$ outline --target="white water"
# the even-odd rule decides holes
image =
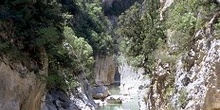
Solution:
[[[146,110],[146,105],[144,101],[144,97],[147,86],[150,84],[149,78],[148,80],[142,73],[144,73],[144,70],[139,68],[140,69],[135,69],[134,67],[130,66],[126,63],[123,63],[123,64],[119,66],[119,72],[121,76],[121,83],[119,87],[114,87],[110,89],[110,91],[114,91],[116,94],[121,96],[122,100],[123,98],[122,104],[107,104],[99,108],[99,110]],[[115,91],[119,90],[116,93]],[[141,88],[143,89],[140,89]]]

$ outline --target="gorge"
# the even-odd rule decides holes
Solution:
[[[216,110],[220,109],[220,85],[219,81],[220,75],[220,25],[219,21],[220,15],[219,0],[111,0],[4,0],[0,2],[0,110]]]

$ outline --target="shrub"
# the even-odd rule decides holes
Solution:
[[[147,1],[147,0],[140,4],[136,3],[127,10],[121,15],[119,17],[119,23],[118,21],[119,28],[117,29],[117,33],[121,36],[124,41],[125,42],[121,42],[121,47],[120,47],[125,54],[130,57],[132,64],[137,63],[134,65],[143,67],[148,71],[153,69],[153,66],[156,60],[154,57],[154,53],[157,48],[158,50],[158,47],[160,43],[164,43],[165,36],[164,35],[162,23],[159,20],[159,15],[158,11],[159,7],[159,1],[151,0]],[[142,9],[145,8],[145,10]]]
[[[200,29],[203,28],[207,20],[209,13],[214,11],[216,7],[214,4],[210,3],[208,3],[204,0],[181,0],[177,2],[175,0],[174,2],[167,12],[166,27],[167,29],[171,29],[174,33],[171,37],[171,43],[174,44],[179,52],[186,50],[193,44],[194,34]]]

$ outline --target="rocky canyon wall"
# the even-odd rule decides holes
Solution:
[[[94,69],[95,77],[95,83],[98,85],[109,85],[113,83],[114,83],[114,79],[116,71],[116,64],[113,56],[96,56],[95,61],[95,71]]]
[[[0,110],[96,110],[94,109],[98,107],[97,106],[93,100],[91,93],[91,88],[87,79],[82,77],[83,76],[78,76],[80,85],[78,87],[72,88],[70,89],[72,90],[67,93],[66,91],[60,89],[52,88],[49,90],[46,89],[46,81],[42,78],[39,76],[46,75],[47,77],[48,71],[48,66],[47,59],[43,60],[45,61],[43,67],[38,73],[30,72],[28,68],[22,63],[18,61],[18,62],[13,61],[13,62],[4,57],[3,56],[0,60]]]
[[[151,85],[146,96],[146,100],[149,110],[216,110],[220,109],[220,103],[219,105],[220,95],[220,85],[219,81],[220,77],[220,69],[219,71],[220,63],[220,44],[219,35],[216,34],[218,30],[214,26],[220,15],[219,11],[212,13],[207,21],[205,26],[198,30],[192,37],[194,38],[190,47],[186,52],[184,52],[179,56],[174,64],[163,62],[160,59],[158,62],[154,72],[152,74]],[[167,32],[168,40],[171,35],[173,33]],[[169,54],[164,55],[169,57]],[[169,0],[163,1],[168,2]]]
[[[1,86],[0,93],[0,106],[1,110],[40,110],[41,103],[43,94],[44,94],[45,90],[46,84],[40,80],[34,72],[30,72],[22,63],[18,62],[17,63],[8,61],[9,60],[5,58],[1,58],[0,63],[0,88]],[[45,64],[45,68],[44,69],[39,71],[39,74],[43,74],[46,75],[47,73],[47,64]]]

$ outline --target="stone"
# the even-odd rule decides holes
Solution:
[[[27,68],[19,62],[9,62],[6,57],[0,60],[0,85],[1,89],[0,90],[0,106],[1,110],[40,110],[42,97],[45,91],[46,84],[39,79],[34,73],[35,72],[26,71],[25,73],[25,77],[21,77],[20,71],[16,71],[21,68]],[[42,74],[47,75],[47,64],[46,64],[42,66],[46,67],[45,68],[38,71]],[[12,68],[11,65],[16,65]]]
[[[95,61],[95,67],[94,71],[95,75],[95,83],[98,85],[109,85],[114,83],[115,79],[114,79],[116,71],[116,62],[114,60],[113,56],[96,56]]]
[[[44,102],[44,104],[42,108],[42,110],[80,110],[70,99],[70,97],[63,91],[59,89],[53,89],[49,90],[49,91],[46,96],[46,98]]]
[[[104,100],[108,103],[113,104],[121,104],[123,100],[122,101],[122,96],[118,95],[112,95],[108,97]]]
[[[92,91],[92,95],[94,99],[104,99],[110,95],[110,94],[107,87],[103,86],[96,86],[98,87],[93,87]]]
[[[92,99],[91,89],[90,85],[89,85],[87,80],[80,76],[78,76],[78,78],[80,81],[80,86],[73,88],[71,88],[71,94],[70,92],[68,93],[60,89],[55,88],[50,90],[49,91],[46,96],[46,98],[43,104],[42,109],[43,110],[95,110],[95,108],[98,108],[98,105],[95,103],[93,97]]]
[[[189,77],[185,76],[182,80],[182,82],[183,86],[187,86],[191,81]]]
[[[145,87],[142,85],[141,85],[137,88],[140,90],[141,90]]]

